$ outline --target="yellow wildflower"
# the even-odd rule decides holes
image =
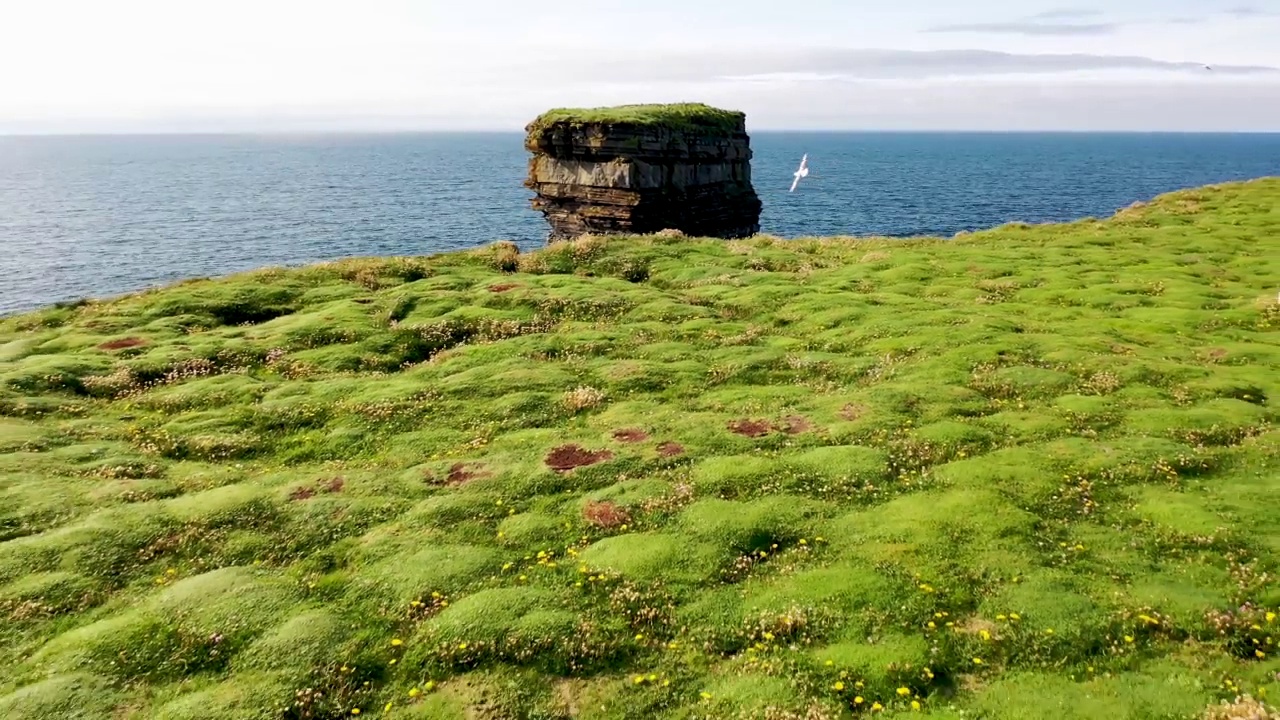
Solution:
[[[874,711],[879,711],[883,710],[883,706],[878,702],[876,702],[870,707]]]
[[[1124,639],[1126,643],[1133,643],[1134,641],[1134,637],[1129,635],[1125,635]]]
[[[1265,617],[1268,623],[1274,622],[1277,616],[1276,612],[1267,612]]]
[[[855,697],[853,701],[855,705],[856,704],[861,704],[864,702],[864,698],[860,695]]]
[[[700,693],[700,697],[704,700],[708,700],[712,698],[712,695],[709,693],[704,691]]]
[[[910,689],[906,687],[900,687],[896,690],[898,695],[904,697],[910,695]]]
[[[640,684],[644,682],[645,678],[639,675],[634,677],[634,683],[636,684]]]
[[[843,691],[845,688],[845,684],[841,681],[837,681],[833,686],[836,691]]]
[[[972,662],[976,665],[981,665],[985,662],[980,658],[975,657]]]
[[[921,709],[921,704],[917,701],[913,700],[911,704],[912,709],[917,711]]]
[[[403,643],[401,639],[395,638],[397,639],[392,639],[391,644],[393,646],[401,646]]]
[[[421,695],[421,691],[416,687],[409,690],[408,694],[410,698],[415,698]]]

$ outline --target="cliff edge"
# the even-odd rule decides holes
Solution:
[[[527,125],[526,148],[533,153],[525,186],[536,192],[531,205],[543,213],[550,225],[549,241],[574,238],[583,234],[640,234],[673,229],[695,237],[743,238],[758,233],[761,203],[752,186],[750,162],[752,156],[743,113],[718,109],[700,104],[628,105],[607,108],[551,110]]]

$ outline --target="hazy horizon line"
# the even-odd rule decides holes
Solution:
[[[433,129],[352,129],[292,130],[203,130],[197,131],[177,130],[68,132],[64,131],[10,132],[0,131],[0,138],[97,138],[120,137],[269,137],[403,135],[525,135],[522,129],[437,128]],[[1264,130],[1248,129],[1235,130],[1205,129],[1170,130],[1166,129],[1041,129],[905,128],[799,128],[770,127],[753,130],[748,127],[747,134],[916,134],[1013,135],[1050,134],[1079,135],[1280,135],[1280,128]]]

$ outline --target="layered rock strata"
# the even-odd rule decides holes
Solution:
[[[542,212],[550,225],[549,241],[575,238],[584,234],[641,234],[675,229],[691,236],[738,238],[758,234],[761,203],[751,184],[751,151],[743,114],[687,104],[683,106],[636,106],[547,113],[527,126],[526,148],[533,153],[525,186],[534,191],[533,208]]]

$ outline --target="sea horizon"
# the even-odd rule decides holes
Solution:
[[[162,137],[256,137],[432,135],[526,135],[523,129],[326,129],[318,130],[298,129],[294,130],[256,130],[146,131],[40,132],[0,132],[0,139],[69,138],[139,138]],[[878,128],[856,129],[800,129],[770,128],[754,129],[748,126],[747,135],[764,134],[772,135],[783,134],[925,135],[1034,135],[1205,136],[1280,136],[1280,130],[1137,130],[1055,129],[920,129]]]
[[[195,277],[212,277],[267,266],[292,266],[347,257],[437,254],[510,239],[524,251],[544,245],[548,228],[523,185],[530,157],[519,131],[192,133],[0,136],[0,278],[0,315],[88,297],[109,297]],[[1280,133],[853,130],[750,131],[753,152],[752,182],[763,203],[760,232],[778,237],[946,237],[1014,222],[1047,223],[1108,216],[1127,206],[1177,189],[1280,175]],[[800,155],[808,154],[811,173],[794,193],[788,191]]]

